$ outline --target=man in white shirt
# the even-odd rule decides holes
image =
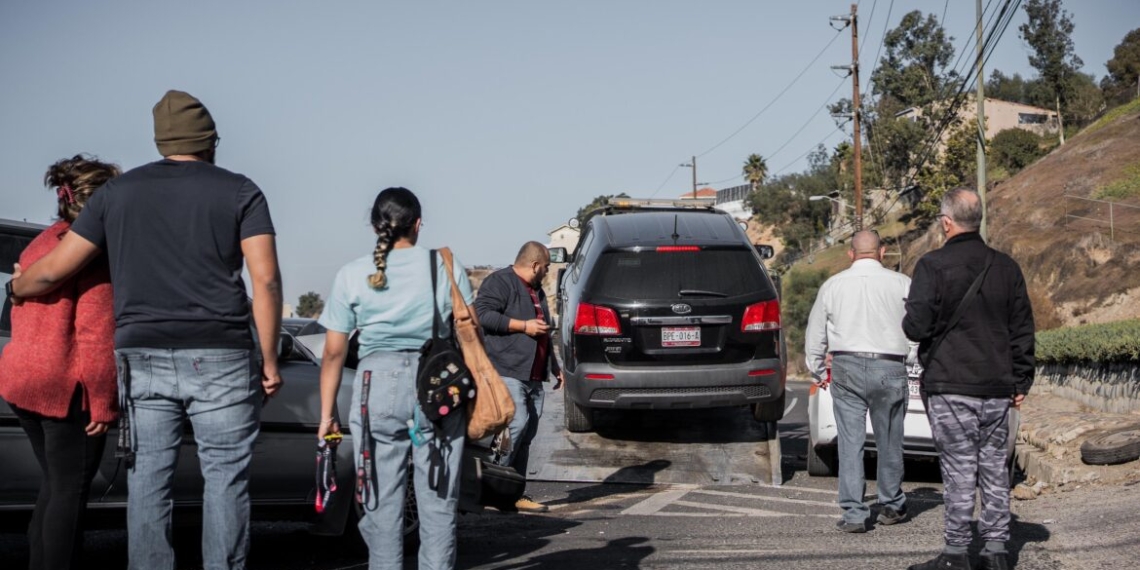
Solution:
[[[839,503],[844,513],[836,526],[841,532],[866,533],[871,512],[863,501],[865,486],[863,451],[866,435],[866,419],[869,411],[878,455],[877,488],[881,510],[877,521],[888,526],[906,520],[906,498],[901,489],[903,470],[903,428],[908,394],[906,360],[910,347],[901,325],[905,312],[905,300],[912,280],[903,274],[884,268],[881,263],[885,249],[875,231],[861,231],[854,234],[848,254],[853,266],[829,278],[821,287],[810,315],[806,334],[805,351],[808,367],[818,388],[827,389],[826,375],[830,355],[831,386],[838,437],[839,476]]]

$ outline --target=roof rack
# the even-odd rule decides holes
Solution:
[[[694,198],[666,199],[611,198],[607,206],[610,209],[630,210],[643,209],[713,209],[716,203],[716,199],[698,199]]]

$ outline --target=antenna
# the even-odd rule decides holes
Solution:
[[[671,237],[675,241],[680,237],[677,231],[679,214],[675,214],[674,224],[674,228]]]

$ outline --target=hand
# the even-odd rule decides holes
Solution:
[[[329,418],[329,419],[321,421],[318,430],[318,440],[323,440],[327,435],[335,433],[340,433],[340,426],[338,421],[334,418]]]
[[[100,436],[106,433],[109,428],[109,424],[105,422],[101,422],[91,421],[85,428],[86,434],[90,437]]]
[[[1017,394],[1012,397],[1013,404],[1012,402],[1012,407],[1015,409],[1020,409],[1021,405],[1025,398],[1025,394]]]
[[[564,373],[560,370],[556,376],[556,380],[552,388],[553,391],[558,391],[563,387],[564,383]]]
[[[524,333],[532,337],[536,337],[544,335],[549,331],[549,325],[543,321],[536,319],[532,319],[524,321]]]
[[[14,287],[16,281],[22,274],[22,269],[19,263],[14,263],[14,271],[11,277],[10,281]],[[14,291],[10,298],[11,301],[14,306],[18,306],[22,304],[23,300],[21,297],[15,295]]]
[[[283,385],[283,381],[274,363],[272,367],[268,365],[263,367],[263,375],[262,384],[266,402],[270,398],[274,396]]]

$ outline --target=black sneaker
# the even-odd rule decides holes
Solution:
[[[839,531],[849,533],[865,533],[867,530],[865,521],[857,522],[846,522],[842,519],[837,522],[836,527]]]
[[[936,558],[926,562],[909,566],[907,570],[972,570],[968,554],[949,554],[942,552]]]
[[[888,507],[885,506],[877,518],[877,523],[885,525],[892,525],[903,522],[907,519],[907,511],[905,506],[899,510]]]
[[[999,553],[982,551],[980,558],[980,570],[1008,570],[1012,567],[1009,565],[1007,553],[1003,552]]]

